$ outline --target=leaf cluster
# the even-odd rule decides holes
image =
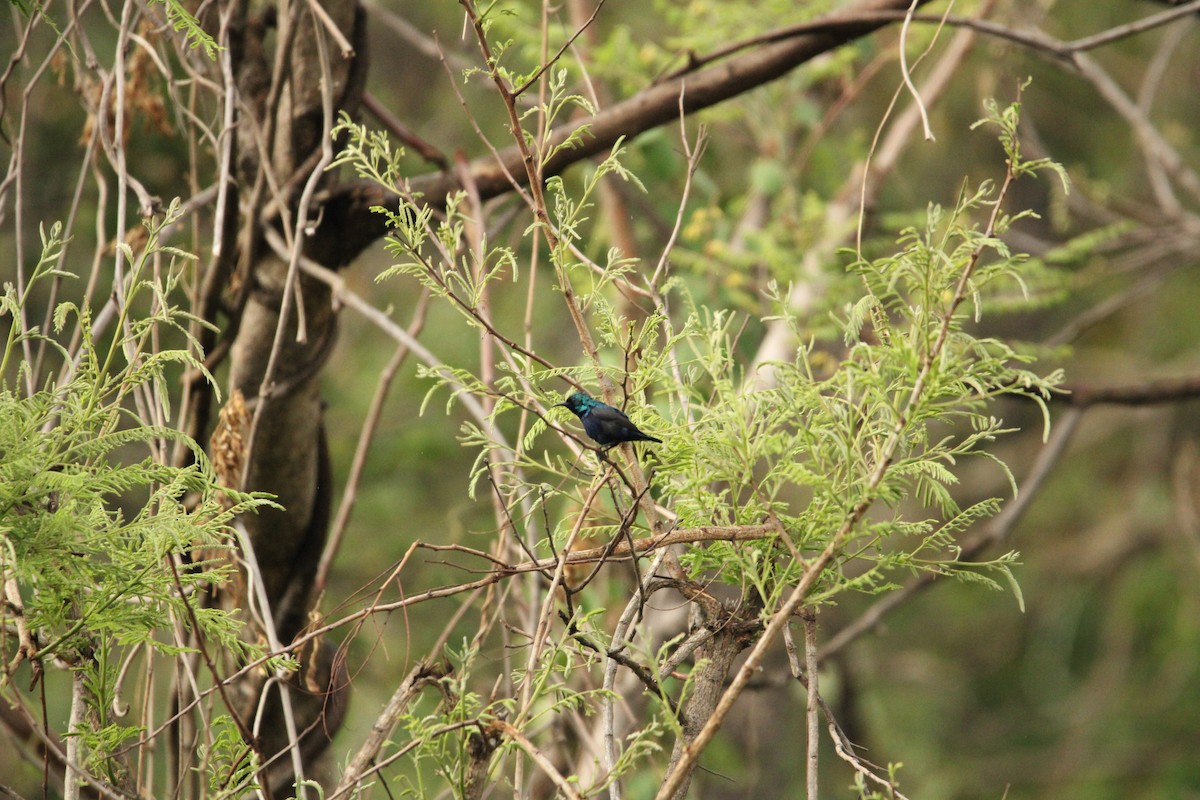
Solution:
[[[91,309],[64,303],[54,311],[55,333],[62,333],[73,317],[80,344],[73,354],[51,333],[21,326],[23,305],[31,287],[51,276],[62,244],[58,225],[43,234],[43,255],[22,293],[6,286],[2,313],[12,321],[2,363],[17,363],[18,383],[40,387],[24,393],[6,381],[0,383],[0,569],[6,582],[8,608],[25,634],[14,650],[15,638],[4,638],[8,667],[0,678],[0,692],[13,691],[14,669],[26,660],[39,672],[50,664],[65,664],[82,677],[94,718],[75,734],[83,737],[95,769],[116,779],[110,754],[139,730],[116,720],[108,709],[129,705],[120,698],[119,679],[124,663],[138,651],[172,657],[188,649],[176,633],[184,630],[236,654],[249,655],[257,650],[238,639],[240,623],[234,615],[203,607],[210,587],[229,578],[228,567],[194,560],[192,553],[216,554],[231,547],[231,520],[266,503],[266,498],[222,489],[202,449],[173,427],[148,421],[170,417],[164,383],[168,364],[204,372],[193,348],[156,349],[165,329],[185,333],[187,317],[171,305],[170,296],[179,276],[179,253],[157,246],[159,231],[179,213],[174,204],[163,221],[151,224],[145,251],[136,255],[125,246],[131,265],[118,304],[114,333],[107,344],[97,339]],[[23,344],[46,342],[64,357],[62,373],[36,382],[29,361],[20,357]],[[165,254],[173,260],[161,278],[150,277],[149,259]],[[189,455],[182,466],[167,462],[168,445],[180,445]]]
[[[615,543],[646,522],[633,481],[608,456],[566,455],[557,441],[564,432],[586,449],[566,412],[554,411],[555,385],[563,379],[624,407],[638,426],[664,440],[645,456],[650,496],[676,530],[747,527],[773,523],[778,534],[755,540],[713,541],[685,548],[680,560],[699,586],[717,580],[740,588],[744,603],[770,615],[817,561],[821,566],[805,604],[827,604],[844,592],[888,592],[903,575],[927,571],[997,588],[1007,585],[1021,598],[1011,573],[1015,552],[979,564],[960,561],[958,536],[1002,507],[995,496],[962,506],[954,491],[965,458],[991,460],[1016,491],[1014,480],[991,446],[1010,429],[994,412],[996,398],[1015,394],[1042,407],[1062,377],[1033,372],[1030,353],[981,329],[982,310],[997,293],[1024,292],[1025,257],[1009,248],[1002,235],[1029,211],[1009,215],[1002,206],[1012,180],[1059,168],[1047,161],[1023,162],[1015,134],[1018,108],[991,105],[987,121],[997,126],[1007,157],[1004,180],[964,187],[949,209],[931,203],[921,223],[905,227],[888,253],[870,258],[851,252],[845,272],[858,294],[830,315],[827,338],[809,338],[791,360],[748,367],[738,340],[748,324],[784,324],[797,334],[806,328],[774,282],[768,284],[769,313],[758,315],[708,307],[693,296],[686,281],[667,276],[660,286],[615,250],[600,264],[583,254],[598,183],[607,174],[637,182],[622,164],[620,145],[573,189],[557,177],[545,182],[546,207],[524,232],[544,235],[556,284],[583,343],[583,364],[555,365],[538,351],[538,336],[508,336],[488,314],[488,297],[519,268],[517,252],[467,235],[474,225],[462,194],[447,197],[444,216],[401,192],[400,210],[388,218],[395,231],[388,248],[399,261],[379,278],[412,277],[456,310],[473,330],[493,339],[503,354],[486,377],[475,368],[453,364],[428,365],[421,374],[451,398],[488,408],[486,416],[463,424],[462,444],[478,452],[469,491],[486,477],[514,531],[541,531],[530,556],[555,556],[575,534]],[[513,685],[530,687],[520,726],[531,726],[544,714],[584,710],[590,701],[568,678],[581,663],[567,639],[545,642],[541,660],[510,675]],[[371,149],[365,131],[344,155],[360,173],[391,177],[373,165],[389,161],[388,148]],[[653,304],[637,319],[629,314],[631,292]],[[764,387],[755,379],[769,369],[772,379]]]

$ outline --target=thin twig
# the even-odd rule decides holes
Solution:
[[[1200,175],[1158,130],[1145,113],[1103,69],[1097,62],[1085,53],[1074,53],[1071,59],[1072,65],[1095,87],[1097,91],[1109,104],[1132,128],[1148,159],[1158,160],[1167,172],[1171,175],[1196,199],[1200,200]]]
[[[439,374],[450,377],[447,363],[438,357],[416,338],[409,335],[406,329],[396,323],[384,312],[370,304],[347,286],[345,281],[339,274],[302,256],[299,263],[305,273],[317,278],[331,287],[334,297],[344,304],[354,309],[398,342],[405,345],[427,366]],[[468,393],[460,393],[456,398],[476,422],[502,447],[509,447],[502,432],[489,422],[486,413],[476,398]],[[269,242],[280,242],[276,235],[267,230],[266,237]]]
[[[621,800],[620,786],[615,774],[618,752],[615,716],[616,690],[616,678],[619,662],[612,658],[606,658],[602,685],[604,689],[600,699],[603,730],[602,737],[602,762],[606,773],[610,778],[608,790],[610,800]],[[621,652],[629,640],[628,631],[641,612],[642,606],[641,598],[632,597],[626,604],[613,630],[608,652]],[[665,560],[668,550],[662,548],[645,571],[644,575],[653,575]]]
[[[284,647],[279,637],[265,583],[250,535],[240,520],[233,526],[237,536],[247,584],[246,598],[254,612],[261,631],[267,640],[270,650],[279,651]],[[253,738],[262,737],[261,724],[267,705],[271,700],[271,694],[268,690],[270,684],[278,685],[279,700],[284,716],[284,725],[293,774],[300,794],[299,800],[305,800],[307,793],[304,780],[304,765],[300,754],[299,739],[289,674],[282,667],[268,678],[268,683],[261,688],[255,719],[252,728]]]
[[[801,616],[804,628],[805,674],[808,680],[806,710],[807,732],[806,784],[808,800],[819,800],[819,697],[817,648],[816,639],[816,616],[813,610],[807,608]]]
[[[380,373],[376,391],[361,428],[358,441],[336,516],[320,559],[313,583],[317,596],[324,592],[328,574],[340,545],[357,497],[357,491],[366,462],[368,452],[374,439],[394,377],[411,352],[411,348],[403,341],[397,347],[388,363]],[[406,332],[412,340],[416,340],[424,326],[430,298],[430,291],[424,290],[418,300],[413,319]]]
[[[913,0],[901,25],[900,40],[898,48],[902,79],[904,84],[908,89],[919,112],[926,141],[934,141],[935,137],[930,127],[927,113],[919,92],[913,82],[907,60],[906,46],[907,46],[908,31],[912,21],[912,17],[916,10],[919,0]],[[937,37],[935,33],[934,42]]]
[[[513,88],[512,93],[515,98],[526,92],[531,85],[539,80],[549,68],[553,66],[571,46],[576,40],[595,20],[600,11],[604,7],[605,0],[598,0],[597,4],[589,18],[566,40],[552,58],[547,59],[537,71],[521,85]]]
[[[845,734],[828,704],[817,692],[816,697],[817,703],[826,721],[826,725],[836,753],[858,773],[868,780],[884,788],[892,800],[909,800],[904,794],[900,793],[889,779],[882,777],[877,773],[883,770],[859,757],[855,752],[855,747]],[[783,633],[784,642],[790,670],[793,677],[808,691],[808,674],[816,674],[815,670],[807,673],[802,665],[789,627],[785,627]]]
[[[332,800],[350,792],[368,773],[368,767],[383,747],[403,715],[409,708],[423,686],[442,677],[443,673],[420,660],[399,684],[375,721],[367,738],[356,752],[343,772],[337,786],[327,797]]]
[[[343,59],[349,59],[355,56],[355,49],[321,3],[316,0],[307,0],[307,6],[316,19],[337,44]],[[318,31],[315,37],[319,42],[323,42]]]
[[[575,788],[540,750],[515,727],[506,721],[498,720],[495,724],[505,735],[517,744],[551,780],[569,800],[581,800],[581,796]]]

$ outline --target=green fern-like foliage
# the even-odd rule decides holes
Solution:
[[[186,41],[191,48],[202,47],[209,59],[215,60],[218,52],[225,49],[218,45],[211,35],[202,27],[198,21],[179,0],[152,0],[156,2],[161,2],[165,7],[168,21],[176,31],[182,32]]]
[[[664,298],[683,314],[652,313],[634,325],[611,301],[613,284],[635,266],[614,254],[602,268],[578,258],[597,180],[605,174],[627,177],[618,145],[573,195],[558,177],[547,181],[546,191],[558,244],[550,255],[561,286],[574,292],[602,347],[600,364],[554,368],[522,353],[487,386],[472,370],[446,365],[422,373],[454,398],[469,394],[496,399],[489,426],[465,423],[463,443],[480,451],[473,478],[479,481],[492,464],[507,461],[542,479],[541,489],[511,483],[498,489],[509,498],[529,500],[522,512],[540,516],[554,494],[569,504],[581,503],[590,483],[570,462],[537,454],[549,426],[537,419],[516,444],[501,439],[506,420],[554,397],[536,391],[563,375],[589,385],[601,370],[632,397],[658,396],[661,402],[630,409],[639,424],[665,440],[655,451],[654,495],[675,514],[675,528],[752,525],[775,519],[789,541],[768,537],[756,542],[714,542],[688,550],[682,559],[694,574],[754,588],[765,609],[807,569],[804,556],[820,552],[839,536],[838,554],[809,597],[817,605],[844,591],[882,592],[894,586],[898,572],[932,571],[994,586],[1013,586],[1008,570],[1017,556],[1009,553],[983,565],[958,563],[954,533],[999,511],[995,497],[962,509],[952,493],[960,461],[973,456],[994,460],[988,447],[1008,429],[990,408],[999,395],[1020,395],[1042,405],[1061,378],[1030,371],[1031,356],[1018,345],[976,332],[980,316],[993,297],[1024,291],[1025,256],[1011,252],[1000,236],[1028,212],[1004,213],[1004,194],[1011,181],[1061,169],[1051,162],[1022,160],[1016,132],[1019,104],[1003,108],[989,102],[986,122],[996,127],[1007,157],[1005,179],[964,190],[951,206],[930,205],[924,223],[904,229],[891,252],[875,259],[853,254],[848,270],[859,296],[831,316],[829,340],[812,339],[791,362],[772,365],[777,381],[766,391],[748,382],[736,339],[747,321],[742,313],[705,308],[680,280],[665,284]],[[478,329],[489,327],[477,309],[488,284],[515,277],[517,262],[511,249],[484,247],[484,262],[466,264],[461,197],[448,197],[445,218],[436,224],[419,199],[402,197],[399,212],[387,212],[394,234],[388,246],[399,262],[379,277],[413,276]],[[347,122],[352,142],[342,160],[387,185],[394,181],[392,151]],[[626,524],[626,509],[592,507],[588,533],[611,538]],[[774,318],[807,329],[782,306]],[[549,535],[556,543],[572,525],[565,519]],[[636,370],[629,372],[621,353],[639,353]],[[1005,466],[997,461],[999,473],[1013,482]]]
[[[163,222],[151,225],[146,250],[130,261],[111,338],[99,342],[91,310],[65,304],[56,309],[54,332],[22,328],[22,302],[33,286],[51,276],[62,244],[57,226],[43,236],[43,257],[21,293],[7,286],[0,311],[11,323],[2,361],[17,374],[15,383],[0,372],[0,570],[6,583],[6,625],[13,624],[19,635],[4,637],[6,670],[0,677],[0,695],[14,690],[15,670],[25,662],[37,673],[64,664],[81,680],[90,714],[72,733],[80,738],[94,773],[118,781],[120,766],[110,756],[141,729],[114,718],[112,710],[138,700],[121,697],[120,666],[135,652],[171,657],[189,648],[188,641],[203,641],[235,654],[250,655],[252,649],[238,638],[239,621],[233,615],[202,607],[210,586],[228,578],[225,568],[191,562],[193,551],[215,552],[230,546],[233,517],[267,503],[266,498],[223,490],[201,448],[177,430],[145,418],[169,419],[169,406],[162,400],[166,366],[177,363],[203,371],[194,348],[153,350],[151,343],[166,333],[184,331],[182,315],[169,302],[182,258],[161,279],[148,278],[150,258],[169,252],[158,246],[158,231],[178,214],[174,204]],[[58,377],[33,376],[24,344],[48,344],[65,357]],[[82,339],[74,356],[56,342],[59,335],[73,328]],[[169,446],[181,445],[189,455],[182,467],[169,463]]]
[[[1051,162],[1022,160],[1016,135],[1017,108],[989,105],[987,122],[997,127],[1007,156],[1002,180],[981,182],[945,207],[931,204],[921,224],[909,224],[883,256],[847,253],[837,295],[850,298],[818,325],[798,317],[773,282],[765,314],[705,306],[686,279],[642,267],[612,251],[606,260],[588,260],[586,239],[598,181],[605,174],[636,182],[623,165],[620,144],[575,185],[556,177],[545,182],[546,212],[526,229],[531,234],[546,229],[550,266],[585,352],[581,365],[553,365],[537,351],[537,338],[506,337],[481,307],[488,292],[515,278],[519,257],[508,247],[470,246],[464,196],[446,197],[444,216],[437,218],[421,200],[399,189],[398,211],[384,211],[393,232],[387,247],[397,262],[379,277],[415,279],[480,334],[502,340],[508,356],[487,380],[470,366],[431,364],[420,373],[452,403],[492,401],[490,415],[463,423],[462,444],[478,453],[470,487],[487,486],[501,498],[512,526],[544,532],[538,557],[556,556],[576,533],[599,543],[652,534],[638,489],[608,456],[565,452],[556,429],[572,429],[554,409],[564,377],[611,402],[630,397],[628,411],[638,426],[663,440],[642,455],[648,493],[676,532],[751,530],[753,536],[701,541],[682,549],[680,561],[700,587],[718,580],[739,588],[746,606],[769,616],[830,603],[846,592],[889,592],[913,573],[930,573],[1020,593],[1010,571],[1018,556],[1011,552],[982,563],[962,562],[958,534],[1002,508],[998,497],[962,505],[953,490],[965,459],[989,459],[1015,492],[1013,477],[991,452],[994,440],[1009,430],[994,410],[997,397],[1016,394],[1044,407],[1061,376],[1036,374],[1025,348],[982,332],[980,317],[997,296],[1029,295],[1023,255],[1009,251],[1001,236],[1021,215],[1003,211],[1009,185],[1055,167]],[[569,669],[588,668],[566,633],[543,652],[554,657],[513,673],[513,685],[533,686],[530,717],[510,721],[527,727],[540,712],[560,709]],[[747,325],[786,324],[803,344],[792,359],[768,365],[774,378],[765,386],[752,379],[739,338]],[[395,153],[373,135],[345,121],[348,145],[340,161],[387,187],[400,186]],[[629,290],[639,291],[643,317],[627,317]],[[568,701],[603,708],[605,696],[577,693]],[[642,730],[672,723],[666,706]],[[595,622],[585,615],[572,622],[577,635]],[[441,716],[426,726],[454,724]],[[655,747],[651,736],[638,757]]]

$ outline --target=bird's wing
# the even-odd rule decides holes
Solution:
[[[592,409],[591,414],[602,420],[630,422],[629,417],[620,410],[614,407],[606,405],[598,405]]]

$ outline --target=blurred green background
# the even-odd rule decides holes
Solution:
[[[1004,548],[1020,550],[1023,614],[1012,596],[947,581],[915,596],[827,663],[826,692],[848,734],[875,763],[902,762],[901,787],[912,798],[1086,798],[1200,798],[1200,471],[1195,400],[1087,409],[1066,451]],[[1001,175],[1001,153],[991,133],[969,131],[987,96],[1010,101],[1024,78],[1025,142],[1066,167],[1074,184],[1068,197],[1046,178],[1019,186],[1016,201],[1041,215],[1022,224],[1011,242],[1037,259],[1032,305],[986,321],[988,329],[1029,342],[1041,354],[1038,370],[1064,367],[1069,385],[1105,386],[1200,374],[1200,197],[1177,182],[1178,215],[1165,213],[1137,135],[1090,82],[1062,62],[1004,40],[981,36],[930,113],[936,142],[911,141],[867,221],[867,250],[878,253],[930,203],[952,204],[963,183]],[[709,146],[695,180],[674,262],[693,291],[711,307],[762,313],[764,286],[811,279],[798,272],[801,256],[822,238],[829,205],[864,156],[900,80],[895,28],[842,48],[762,88],[694,117],[709,128]],[[495,527],[489,498],[469,499],[466,479],[475,454],[457,443],[462,415],[439,395],[418,415],[428,384],[409,361],[398,378],[372,445],[356,507],[323,609],[350,607],[417,540],[485,548]],[[451,64],[478,62],[455,2],[371,5],[370,14],[404,18],[423,39],[405,38],[390,24],[373,25],[369,91],[443,153],[486,153],[449,88],[457,80],[479,127],[504,144],[502,107],[482,80],[451,76],[417,44],[439,42]],[[836,3],[656,2],[608,3],[586,39],[587,78],[612,98],[624,98],[692,53],[818,15]],[[1092,50],[1091,56],[1135,101],[1190,171],[1200,168],[1200,26],[1194,17]],[[704,797],[797,797],[802,793],[803,695],[791,685],[751,692],[704,763],[694,793]],[[28,99],[23,195],[27,269],[38,224],[66,217],[79,174],[82,113],[70,88],[43,81]],[[456,605],[449,601],[372,622],[349,649],[355,688],[350,720],[335,746],[338,761],[359,742],[397,680],[439,634]],[[326,424],[340,492],[362,421],[394,344],[362,317],[343,311],[340,337],[325,372]],[[637,255],[654,264],[672,226],[683,185],[685,165],[677,130],[666,127],[632,139],[625,162],[648,189],[618,188]],[[1013,1],[990,3],[992,20],[1069,40],[1161,12],[1153,2]],[[179,139],[138,129],[134,172],[162,197],[185,195],[186,149]],[[375,247],[343,274],[353,289],[406,325],[418,295],[411,281],[373,281],[390,259]],[[1001,412],[1020,431],[996,447],[1021,483],[1043,445],[1037,409],[1010,402]],[[422,340],[448,363],[473,365],[480,349],[449,308],[433,304]],[[536,313],[539,346],[563,364],[575,360],[561,301],[547,291]],[[466,577],[423,553],[402,575],[405,594]],[[845,300],[844,256],[824,264],[830,289],[811,309],[813,334],[828,331],[827,312]],[[996,469],[967,468],[959,494],[966,501],[1008,491]],[[78,210],[75,272],[87,273],[95,200],[86,191]],[[514,3],[513,46],[536,55],[538,8]],[[826,636],[858,617],[876,598],[855,596],[821,614]],[[848,796],[851,773],[831,752],[823,753],[826,796]],[[0,212],[0,277],[15,281],[14,219]],[[524,285],[496,296],[495,319],[519,331]],[[616,225],[598,208],[589,251],[597,257],[621,242]],[[36,780],[37,766],[0,757],[7,783]],[[0,34],[0,52],[13,53],[27,19],[16,13]],[[3,124],[11,142],[22,97],[10,87]],[[111,32],[93,9],[85,17],[100,48]],[[910,55],[929,42],[934,27],[920,24],[911,30]],[[1101,229],[1095,245],[1065,254],[1064,244]],[[518,248],[526,246],[519,225],[494,234]],[[763,330],[752,323],[741,340],[749,358]],[[980,3],[956,3],[952,13],[970,16]],[[42,29],[29,49],[45,48],[51,32]],[[411,175],[430,168],[410,155]]]

